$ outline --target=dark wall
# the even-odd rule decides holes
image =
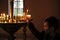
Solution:
[[[8,0],[0,0],[0,13],[2,13],[2,12],[7,14],[8,12]]]
[[[43,25],[43,21],[46,20],[44,19],[50,16],[54,16],[60,19],[59,16],[60,18],[60,13],[59,15],[60,11],[60,7],[59,9],[60,5],[59,1],[60,2],[59,0],[24,0],[25,2],[25,8],[23,9],[27,9],[28,7],[29,11],[29,14],[31,14],[33,19],[33,21],[37,29],[40,30]],[[8,1],[6,0],[0,0],[0,13],[3,12],[8,13]]]
[[[60,18],[60,2],[59,4],[60,1],[58,0],[25,0],[25,8],[28,8],[29,10],[29,14],[31,14],[33,19],[33,21],[37,29],[40,30],[43,25],[43,21],[48,17],[50,16],[54,16],[60,19],[59,16]]]

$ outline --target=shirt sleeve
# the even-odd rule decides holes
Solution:
[[[33,35],[35,35],[35,37],[39,39],[43,39],[44,32],[40,32],[37,30],[32,22],[29,23],[29,28]]]

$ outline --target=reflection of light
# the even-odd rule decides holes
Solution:
[[[16,20],[15,19],[11,19],[10,18],[9,23],[16,23]]]
[[[23,16],[23,14],[18,14],[18,16]]]
[[[24,0],[19,0],[22,1]]]
[[[7,23],[7,21],[4,22]]]

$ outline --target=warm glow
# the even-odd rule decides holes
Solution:
[[[9,20],[9,16],[7,14],[7,20]]]
[[[31,15],[26,15],[26,17],[30,19],[31,17]]]
[[[10,19],[12,16],[12,10],[10,8]]]
[[[16,19],[12,18],[14,19],[10,18],[10,19],[8,18],[12,16],[10,16],[5,14],[1,14],[0,19],[0,23],[20,23],[20,20],[26,20],[27,23],[31,18],[31,15],[26,14],[28,15],[26,15],[18,14],[18,18]],[[24,11],[24,13],[25,13],[25,12]]]
[[[32,15],[28,15],[29,10],[27,9],[24,11],[23,7],[24,9],[23,5],[24,7],[23,3],[23,0],[12,0],[14,1],[10,0],[8,4],[8,12],[9,14],[3,12],[3,10],[1,14],[0,12],[0,22],[3,23],[18,23],[23,22],[27,20],[27,21],[30,20],[31,16]]]
[[[7,15],[3,14],[4,17]]]
[[[7,23],[7,21],[4,22]]]
[[[18,14],[18,16],[23,16],[23,14]]]
[[[29,10],[27,8],[27,14]]]
[[[31,15],[26,15],[25,18],[26,22],[27,22],[31,19]]]

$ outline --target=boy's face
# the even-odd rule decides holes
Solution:
[[[43,26],[44,31],[47,31],[48,29],[48,23],[46,22],[44,22],[44,28]]]

